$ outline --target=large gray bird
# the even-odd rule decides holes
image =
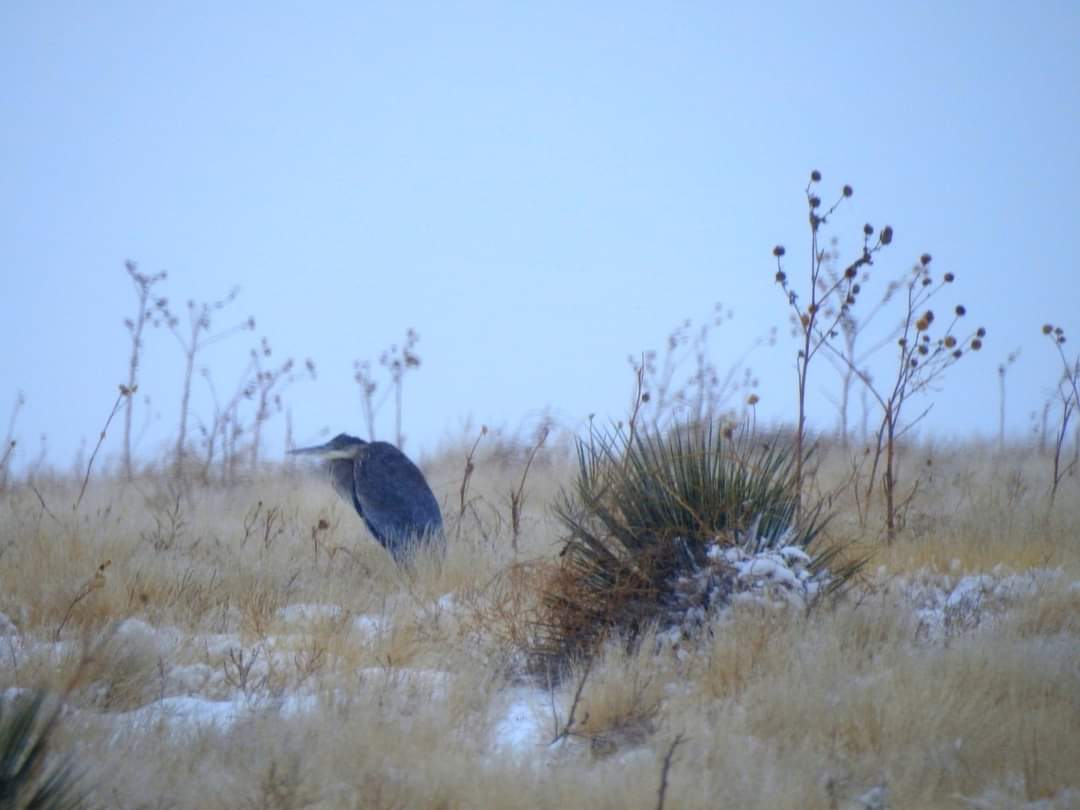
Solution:
[[[353,506],[372,534],[390,553],[399,564],[407,561],[412,549],[421,544],[444,542],[442,531],[442,518],[438,504],[421,471],[394,445],[379,441],[370,442],[342,433],[323,445],[292,450],[290,454],[316,456],[328,461],[331,481],[338,494]]]

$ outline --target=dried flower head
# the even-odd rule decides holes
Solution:
[[[924,267],[930,264],[932,258],[930,254],[925,253],[920,256],[920,264]]]
[[[944,346],[949,349],[953,348],[956,344],[956,340],[954,336],[949,335],[944,338]]]
[[[985,328],[981,327],[979,327],[976,332],[977,337],[981,338],[985,337],[986,333],[986,332]]]
[[[818,208],[820,206],[821,202],[820,198],[812,194],[809,198],[809,203],[811,208],[814,209]]]
[[[757,394],[751,393],[747,398],[747,405],[753,406],[757,404],[760,400]]]
[[[971,349],[977,351],[982,348],[982,340],[976,338],[971,341]]]
[[[851,197],[853,194],[853,188],[849,185],[844,185],[842,191],[844,197]]]
[[[821,173],[817,170],[813,170],[811,173],[811,182],[815,183],[821,181]]]
[[[786,280],[786,274],[782,271],[778,271],[775,276],[776,282],[783,284]]]
[[[1042,328],[1042,333],[1045,335],[1050,335],[1053,330],[1053,326],[1050,324],[1044,324]]]
[[[955,309],[956,316],[964,316],[966,313],[966,308],[962,305],[957,305]]]
[[[778,258],[785,256],[785,248],[781,245],[777,245],[773,248],[772,255]]]
[[[880,235],[880,240],[883,245],[889,245],[893,238],[893,230],[891,226],[885,226]]]
[[[874,232],[874,227],[868,223],[864,225],[863,231],[865,236],[870,237]]]
[[[944,276],[944,281],[947,283],[952,283],[955,279],[955,275],[951,272],[947,272]]]

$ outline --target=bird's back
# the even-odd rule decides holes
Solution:
[[[372,533],[396,558],[410,541],[419,538],[441,536],[442,518],[438,503],[419,468],[393,445],[385,442],[369,442],[354,460],[354,491],[357,507]]]

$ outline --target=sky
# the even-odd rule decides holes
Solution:
[[[123,325],[136,304],[123,262],[169,275],[161,290],[174,306],[240,293],[214,320],[215,330],[254,317],[257,329],[220,340],[198,357],[222,392],[232,389],[256,340],[267,337],[277,358],[314,359],[319,376],[295,381],[283,395],[298,443],[364,427],[353,361],[371,360],[414,327],[422,365],[404,379],[405,449],[423,455],[488,423],[513,435],[549,413],[567,430],[581,431],[589,415],[623,417],[633,390],[627,357],[658,347],[683,318],[703,322],[720,301],[733,315],[709,340],[710,359],[725,370],[774,325],[780,338],[745,357],[760,382],[758,420],[793,419],[795,349],[770,250],[784,243],[792,277],[805,277],[809,244],[804,190],[811,168],[822,172],[821,194],[829,200],[848,182],[856,192],[831,221],[842,255],[859,247],[863,222],[893,226],[896,240],[874,266],[868,289],[907,269],[926,250],[938,272],[956,273],[940,305],[962,304],[989,333],[985,348],[950,370],[923,429],[938,436],[996,435],[999,361],[1021,349],[1007,379],[1009,431],[1023,436],[1060,372],[1060,361],[1039,328],[1048,321],[1078,332],[1080,292],[1073,244],[1080,220],[1080,6],[1074,2],[778,3],[66,3],[10,1],[0,9],[0,432],[20,391],[26,400],[14,428],[22,464],[42,452],[62,466],[97,436],[127,372],[129,335]],[[135,420],[139,454],[154,456],[176,433],[184,355],[167,329],[147,332]],[[823,362],[811,382],[810,423],[825,429],[835,423],[836,372]],[[204,379],[197,375],[192,407],[197,419],[213,416]],[[282,452],[284,414],[267,424],[269,456]],[[389,405],[379,414],[379,438],[393,437]],[[118,452],[120,430],[112,426],[104,452]]]

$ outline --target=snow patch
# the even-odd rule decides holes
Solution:
[[[278,617],[287,623],[308,623],[323,620],[339,618],[344,613],[340,606],[330,604],[314,603],[297,603],[280,608],[277,613]]]
[[[504,699],[506,705],[492,731],[491,749],[494,754],[519,757],[532,753],[550,741],[550,707],[548,694],[538,689],[521,687],[509,690]]]

